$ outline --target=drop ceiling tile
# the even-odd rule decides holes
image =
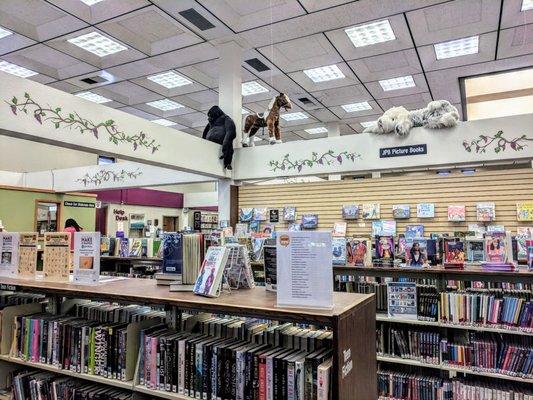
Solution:
[[[8,29],[21,34],[36,41],[44,41],[54,37],[60,36],[72,31],[82,29],[88,25],[84,22],[43,0],[5,0],[0,2],[0,25]]]
[[[235,31],[240,31],[250,29],[282,20],[305,14],[305,12],[296,0],[272,0],[269,2],[241,0],[199,0],[198,2]]]
[[[333,111],[326,108],[319,108],[321,109],[317,109],[306,112],[311,115],[319,121],[322,122],[332,122],[339,121],[339,118]]]
[[[172,97],[195,92],[201,91],[206,89],[206,86],[200,84],[189,77],[182,74],[181,75],[189,80],[193,83],[169,89],[164,86],[152,81],[147,77],[158,74],[152,74],[147,76],[135,79],[131,79],[131,81],[150,90],[158,93],[166,97]]]
[[[154,6],[150,6],[97,25],[97,28],[126,44],[141,51],[146,54],[151,56],[185,47],[202,42],[203,40],[163,11]]]
[[[58,82],[53,82],[46,85],[64,92],[69,93],[79,92],[80,88],[77,86],[69,83],[65,81],[56,81]]]
[[[0,39],[0,55],[12,52],[33,45],[38,42],[14,32],[10,35]]]
[[[128,81],[124,81],[112,84],[93,89],[94,92],[103,96],[127,105],[134,105],[148,102],[160,99],[161,95],[150,91],[140,86]]]
[[[218,64],[218,60],[211,60],[206,62],[202,62],[189,66],[177,69],[178,72],[183,74],[189,78],[209,88],[218,88],[219,73],[220,69]],[[241,77],[243,82],[254,80],[257,78],[251,73],[244,68],[241,68]]]
[[[208,121],[207,119],[207,115],[201,112],[193,112],[182,115],[178,115],[170,118],[168,118],[183,125],[192,128],[196,128],[202,132],[203,132],[203,128],[207,125]]]
[[[425,71],[439,70],[441,69],[459,67],[457,66],[493,61],[496,48],[497,32],[491,32],[486,34],[480,35],[479,40],[479,52],[474,54],[438,60],[437,61],[435,52],[434,45],[422,46],[418,48],[419,53]]]
[[[329,107],[329,109],[339,117],[343,121],[347,119],[373,115],[382,115],[383,111],[379,104],[374,101],[367,101],[372,108],[372,109],[368,110],[349,112],[346,111],[340,106]]]
[[[133,107],[129,106],[121,108],[119,110],[127,113],[133,115],[149,120],[151,120],[160,118],[160,117],[154,114],[148,113]]]
[[[40,44],[23,49],[2,57],[2,59],[15,64],[46,75],[58,80],[66,79],[72,76],[87,73],[98,69],[75,58],[47,46]]]
[[[308,12],[314,12],[328,8],[337,6],[351,2],[350,0],[300,0],[301,3],[305,8]]]
[[[355,103],[365,101],[371,101],[371,94],[367,91],[363,85],[351,85],[353,86],[348,86],[318,91],[312,94],[323,104],[327,107],[338,106],[345,104]]]
[[[402,106],[409,110],[412,110],[426,107],[431,100],[430,92],[424,92],[426,93],[421,93],[390,98],[386,99],[379,100],[379,103],[383,110],[386,110],[393,107]]]
[[[184,67],[195,64],[213,60],[218,58],[218,52],[215,46],[209,43],[206,42],[173,51],[153,57],[154,63],[165,67],[165,69],[174,69]]]
[[[501,22],[501,29],[504,29],[512,27],[521,25],[525,25],[533,21],[533,9],[521,11],[522,3],[523,0],[506,0],[503,2],[503,6]]]
[[[361,123],[368,122],[372,122],[376,121],[379,116],[380,115],[377,115],[373,116],[369,116],[350,119],[350,121],[348,124],[352,129],[358,133],[362,133],[365,128],[361,125]]]
[[[306,140],[310,140],[322,138],[327,138],[328,136],[327,132],[325,133],[313,134],[309,134],[309,133],[305,131],[305,129],[309,129],[322,127],[325,125],[320,123],[318,124],[311,124],[304,127],[302,127],[294,131],[295,134],[299,136],[303,139]]]
[[[167,68],[156,61],[153,56],[149,58],[145,58],[140,60],[127,63],[115,67],[107,68],[106,71],[113,75],[118,79],[132,79],[142,77],[159,73],[165,71]]]
[[[150,2],[146,0],[109,1],[102,1],[90,6],[79,0],[49,0],[49,2],[69,13],[91,24],[95,24],[105,20],[111,19],[121,15],[126,14],[150,5]]]
[[[316,83],[311,80],[303,71],[294,72],[288,74],[289,76],[307,91],[312,93],[318,91],[341,87],[348,86],[360,83],[356,76],[355,76],[346,63],[336,63],[337,66],[342,72],[345,76],[344,78],[336,79],[328,81]],[[320,67],[320,65],[312,67]]]
[[[389,17],[376,19],[354,24],[325,33],[343,57],[347,60],[353,60],[365,57],[369,57],[378,55],[402,50],[414,47],[413,43],[410,36],[408,28],[403,15],[394,15]],[[355,47],[344,30],[354,26],[385,20],[384,19],[388,20],[396,38],[397,39],[372,45],[360,47]]]
[[[119,52],[102,57],[100,57],[67,41],[69,40],[93,32],[97,32],[116,42],[121,42],[118,39],[111,37],[104,32],[93,27],[91,27],[50,40],[46,42],[47,45],[58,50],[71,55],[76,58],[92,65],[98,68],[109,68],[116,65],[131,62],[145,57],[145,55],[139,51],[126,44],[120,43],[128,47],[127,49]]]
[[[422,73],[422,69],[415,50],[409,49],[375,56],[362,58],[348,63],[356,73],[359,79],[363,82],[375,81],[382,79],[386,79],[391,76],[402,76]]]
[[[170,119],[168,118],[187,114],[191,114],[197,111],[186,106],[168,111],[164,111],[146,104],[149,100],[145,101],[141,103],[133,105],[134,107],[145,112],[154,114],[161,118]],[[155,100],[161,100],[165,98],[159,97],[159,98]]]
[[[291,72],[339,63],[343,60],[323,34],[314,35],[280,43],[270,46],[260,48],[259,51],[269,60],[275,63],[281,69],[285,72]]]
[[[470,36],[478,34],[497,30],[500,11],[500,1],[473,0],[457,0],[450,2],[420,9],[406,13],[416,45],[418,46],[436,43]]]
[[[123,108],[127,105],[124,104],[113,100],[109,102],[103,103],[100,104],[107,107],[118,109]],[[85,91],[85,90],[80,92],[78,88],[78,93],[86,92]],[[90,92],[96,93],[96,91],[92,91]],[[90,102],[89,100],[86,101]],[[75,94],[77,93],[72,93]]]
[[[219,94],[215,91],[211,90],[203,90],[196,92],[187,94],[173,97],[171,99],[192,109],[202,111],[207,111],[213,106],[219,104],[218,98]]]
[[[503,30],[500,33],[498,51],[498,59],[519,56],[533,53],[533,24],[529,24]]]
[[[365,84],[366,87],[374,97],[374,98],[379,99],[395,97],[426,92],[429,91],[423,74],[417,74],[412,76],[416,86],[412,87],[403,89],[388,91],[384,91],[378,81],[370,82]],[[395,78],[398,76],[391,76],[387,79]]]

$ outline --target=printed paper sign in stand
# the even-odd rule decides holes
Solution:
[[[18,271],[19,255],[19,233],[0,233],[0,275],[5,276],[16,276]]]
[[[288,231],[279,233],[276,239],[277,249],[277,305],[286,307],[326,308],[330,310],[333,306],[333,272],[331,267],[332,263],[332,242],[330,232],[314,232],[304,231],[298,232]]]
[[[74,260],[73,283],[78,284],[97,284],[99,280],[100,270],[100,232],[76,232],[74,235]]]
[[[417,298],[416,283],[400,282],[388,282],[387,285],[388,311],[388,317],[398,317],[417,320]]]

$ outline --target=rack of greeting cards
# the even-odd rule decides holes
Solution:
[[[80,379],[93,390],[95,384],[102,390],[122,390],[134,395],[181,400],[192,398],[244,398],[260,399],[268,392],[275,398],[307,399],[312,398],[349,400],[374,400],[376,396],[376,349],[372,333],[375,329],[374,310],[374,296],[334,293],[333,309],[295,309],[276,306],[276,295],[261,288],[233,291],[216,298],[206,298],[183,292],[170,292],[152,280],[126,278],[90,286],[12,278],[1,278],[1,288],[22,299],[15,305],[0,303],[1,337],[0,372],[20,367],[27,371],[14,376],[15,391],[29,380],[39,387],[50,385],[61,375],[76,388]]]

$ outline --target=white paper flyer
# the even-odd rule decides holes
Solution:
[[[5,276],[16,276],[18,272],[19,254],[19,233],[8,233],[4,232],[0,234],[0,275]]]
[[[99,280],[100,270],[100,232],[76,232],[74,235],[74,259],[73,282],[75,284],[97,284]]]

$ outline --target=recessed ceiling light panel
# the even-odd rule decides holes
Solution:
[[[15,64],[10,63],[6,61],[0,61],[0,71],[3,71],[19,77],[25,78],[33,76],[38,74],[38,73]]]
[[[437,60],[445,59],[467,55],[473,54],[477,54],[479,51],[479,36],[474,36],[470,37],[454,40],[440,43],[434,45]]]
[[[0,26],[0,39],[1,39],[10,35],[12,35],[12,32]]]
[[[246,82],[242,84],[242,96],[246,96],[253,95],[255,94],[268,92],[269,90],[257,82],[255,81],[249,81],[251,82]]]
[[[375,125],[376,123],[376,121],[368,121],[364,122],[360,122],[360,124],[363,128],[367,128]]]
[[[301,112],[294,112],[296,113],[292,113],[282,114],[280,117],[287,121],[292,121],[306,119],[309,117],[307,115]]]
[[[366,102],[353,103],[340,106],[347,112],[355,112],[360,111],[371,110],[372,108],[369,103],[365,101]]]
[[[522,3],[521,9],[522,13],[524,11],[533,9],[533,0],[523,0]]]
[[[92,32],[74,38],[68,39],[68,42],[75,45],[100,57],[102,57],[116,53],[127,49],[127,47],[119,43],[114,41],[107,37],[97,32]]]
[[[163,100],[159,100],[146,103],[148,105],[163,111],[168,111],[183,108],[184,106],[178,103],[168,99],[161,99]]]
[[[310,134],[319,134],[326,133],[329,131],[324,127],[319,127],[315,128],[305,129],[305,133],[306,132]]]
[[[89,91],[85,92],[77,93],[76,96],[90,101],[96,103],[100,104],[105,103],[113,101],[112,100],[98,94]]]
[[[312,81],[316,83],[328,81],[338,79],[345,78],[345,76],[341,70],[339,69],[337,65],[331,65],[305,70],[303,71]]]
[[[150,121],[152,122],[167,127],[176,125],[176,123],[172,121],[165,119],[157,119]]]
[[[376,44],[388,41],[391,41],[396,39],[389,21],[386,20],[374,22],[345,29],[345,31],[355,47],[362,47]]]
[[[104,0],[80,0],[84,3],[89,6],[91,6]]]
[[[416,86],[412,76],[408,74],[408,76],[393,78],[384,80],[380,80],[379,83],[384,91],[389,91],[403,89],[412,87]]]
[[[194,83],[192,81],[172,71],[168,71],[163,73],[147,77],[147,79],[152,81],[169,89],[170,89],[187,85]]]

